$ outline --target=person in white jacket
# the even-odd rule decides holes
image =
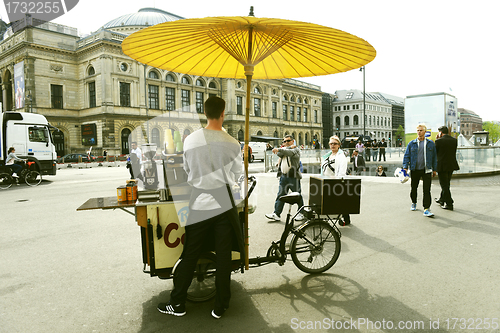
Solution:
[[[324,155],[321,167],[321,175],[329,177],[342,176],[346,176],[348,163],[348,159],[342,149],[340,149],[340,140],[337,136],[333,136],[330,138],[329,145],[331,151]]]
[[[328,177],[339,177],[346,176],[347,173],[348,159],[344,152],[340,147],[341,143],[340,139],[336,136],[331,136],[329,142],[329,146],[331,151],[323,156],[323,161],[321,167],[321,175]],[[341,225],[347,225],[351,223],[349,214],[343,214],[343,221],[340,221]]]

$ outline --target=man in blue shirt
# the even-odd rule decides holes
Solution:
[[[432,140],[425,138],[425,134],[427,129],[424,124],[419,124],[417,127],[417,138],[409,142],[404,155],[403,163],[403,167],[406,171],[411,170],[410,174],[411,178],[411,188],[410,197],[412,201],[411,210],[416,212],[417,195],[417,191],[420,179],[423,179],[423,198],[424,216],[432,217],[435,215],[430,212],[431,198],[431,177],[436,177],[437,163],[437,157],[435,145]]]

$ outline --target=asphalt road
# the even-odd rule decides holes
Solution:
[[[115,195],[117,186],[124,184],[129,175],[127,169],[102,167],[89,169],[61,169],[55,177],[47,177],[40,186],[33,188],[22,185],[0,191],[1,212],[0,225],[0,332],[291,332],[313,331],[322,332],[464,332],[472,328],[485,332],[499,332],[500,318],[500,240],[499,176],[452,180],[452,191],[455,201],[455,211],[445,211],[433,204],[434,218],[424,218],[421,203],[416,212],[410,212],[409,184],[398,184],[395,178],[362,178],[361,214],[353,215],[351,227],[342,227],[342,252],[336,265],[326,273],[314,276],[303,273],[289,260],[283,267],[273,264],[233,274],[231,307],[220,321],[211,318],[212,301],[187,304],[187,315],[180,318],[164,315],[155,310],[158,302],[168,301],[172,282],[151,277],[143,272],[139,229],[133,217],[119,210],[77,212],[76,208],[89,198]],[[278,182],[273,174],[258,174],[258,186],[253,198],[257,204],[257,211],[250,216],[250,256],[264,256],[271,241],[279,238],[284,223],[269,223],[263,214],[272,212]],[[308,198],[308,177],[303,180],[303,189],[306,203]],[[439,184],[433,181],[433,197],[439,193]]]

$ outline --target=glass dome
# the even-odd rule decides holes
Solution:
[[[110,29],[117,28],[134,26],[135,27],[140,26],[142,27],[154,25],[161,23],[179,20],[184,18],[174,14],[155,8],[142,8],[136,13],[124,15],[112,20],[105,24],[102,28],[105,29]]]

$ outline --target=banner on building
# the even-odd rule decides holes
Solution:
[[[25,88],[24,67],[24,63],[22,60],[21,62],[14,65],[14,69],[15,91],[15,103],[16,109],[23,108],[25,105]]]

